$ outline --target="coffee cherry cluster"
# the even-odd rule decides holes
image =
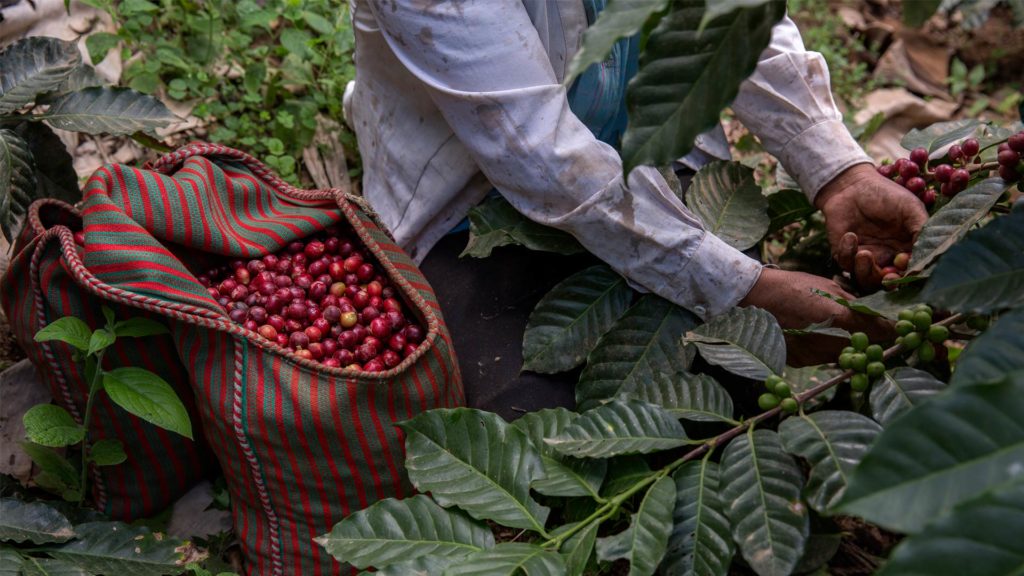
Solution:
[[[302,358],[317,361],[329,367],[377,372],[392,368],[414,352],[425,337],[424,328],[412,321],[398,297],[397,290],[373,262],[369,252],[355,239],[335,227],[320,235],[291,243],[281,252],[246,261],[234,260],[197,277],[209,293],[227,312],[232,321]]]
[[[977,161],[977,157],[980,152],[980,142],[974,138],[968,138],[958,144],[951,146],[948,152],[950,163],[938,164],[930,169],[929,154],[925,148],[916,148],[910,153],[909,158],[900,158],[891,164],[884,164],[878,167],[879,173],[888,178],[892,179],[916,195],[928,207],[934,204],[939,193],[946,197],[952,197],[967,188],[971,175],[968,166],[973,162]]]
[[[891,264],[882,269],[883,276],[882,281],[886,289],[893,290],[899,286],[893,285],[885,285],[889,282],[900,279],[905,272],[909,264],[911,255],[903,252],[896,254]]]
[[[997,157],[999,166],[998,172],[1001,178],[1008,182],[1019,181],[1024,173],[1024,130],[1011,136],[1006,142],[999,145],[997,149],[998,153]]]
[[[932,323],[933,310],[926,305],[921,304],[915,307],[902,310],[899,314],[895,329],[898,336],[896,343],[902,345],[905,350],[915,353],[920,363],[928,363],[935,359],[936,353],[935,344],[941,345],[949,336],[949,330],[944,326]]]
[[[863,392],[867,390],[871,382],[883,375],[886,369],[883,356],[885,351],[879,344],[870,344],[868,336],[862,332],[858,332],[851,335],[851,345],[845,348],[840,355],[838,362],[841,369],[854,371],[850,382],[853,392]]]
[[[759,407],[763,410],[770,410],[778,406],[783,410],[790,413],[794,413],[798,410],[799,406],[795,398],[793,398],[791,389],[784,379],[777,375],[771,375],[765,381],[765,387],[769,390],[758,398]]]

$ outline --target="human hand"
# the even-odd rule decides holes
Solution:
[[[872,341],[889,340],[894,335],[892,323],[884,319],[855,312],[829,299],[816,294],[811,290],[818,289],[833,295],[853,300],[855,296],[848,293],[832,280],[806,273],[765,268],[760,277],[746,297],[740,302],[739,306],[755,306],[766,310],[773,314],[782,328],[804,328],[811,324],[832,320],[832,325],[853,332],[861,331],[867,333]],[[842,338],[813,335],[809,336],[786,336],[788,352],[787,363],[793,366],[811,365],[834,361],[848,341]]]
[[[866,288],[878,288],[883,278],[882,268],[892,262],[898,252],[910,252],[914,241],[928,217],[923,204],[909,191],[881,175],[870,164],[860,164],[847,169],[825,186],[814,200],[825,216],[829,241],[838,264],[852,275],[857,284]]]

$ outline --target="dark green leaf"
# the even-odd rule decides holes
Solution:
[[[541,533],[550,509],[537,503],[529,494],[531,482],[544,476],[539,451],[532,446],[526,435],[494,414],[464,408],[429,411],[401,424],[406,434],[406,464],[411,482],[422,492],[429,492],[438,503],[446,507],[459,506],[475,518],[492,520],[506,526],[531,529]]]
[[[444,573],[445,569],[455,562],[465,559],[467,555],[453,555],[451,556],[422,556],[412,560],[401,562],[397,562],[371,572],[369,571],[362,572],[357,576],[436,576]]]
[[[81,64],[75,68],[67,78],[51,93],[47,95],[49,101],[52,96],[81,90],[87,88],[103,86],[109,83],[106,79],[99,75],[92,66],[85,64]]]
[[[98,466],[112,466],[120,464],[126,461],[127,457],[124,451],[122,441],[114,439],[104,439],[98,441],[91,446],[89,452],[89,457],[92,462]]]
[[[617,495],[637,484],[646,477],[652,474],[651,468],[641,456],[625,456],[609,460],[609,467],[608,476],[601,491],[601,495],[609,498]]]
[[[23,561],[21,555],[13,549],[4,546],[0,546],[0,576],[20,576]]]
[[[531,250],[550,252],[566,255],[581,253],[585,250],[574,237],[563,231],[536,223],[522,215],[506,199],[499,197],[491,198],[471,209],[468,216],[470,224],[470,234],[468,243],[461,255],[482,258],[490,256],[494,248],[507,245],[521,245]]]
[[[81,568],[63,560],[26,556],[22,565],[20,576],[92,576]]]
[[[56,448],[70,446],[81,442],[85,435],[85,429],[74,420],[70,413],[62,407],[51,404],[37,404],[24,413],[22,419],[28,439],[39,445]]]
[[[308,57],[310,53],[309,45],[311,38],[308,32],[297,28],[285,28],[282,32],[280,38],[281,45],[292,54],[304,58]]]
[[[657,406],[633,400],[616,400],[584,413],[560,435],[546,439],[547,443],[561,453],[577,457],[606,458],[619,455],[655,452],[684,445],[688,442],[684,429],[672,415]]]
[[[91,335],[87,352],[89,354],[95,354],[113,344],[115,340],[114,334],[104,328],[98,328]]]
[[[918,27],[925,23],[936,12],[943,0],[915,0],[903,3],[903,21],[905,25],[913,27]]]
[[[1017,212],[996,219],[982,228],[969,232],[963,240],[950,248],[937,265],[922,293],[923,299],[942,308],[962,312],[988,313],[1002,309],[1024,305],[1024,233],[1024,212]]]
[[[668,301],[653,295],[645,295],[623,315],[601,338],[587,359],[587,364],[576,387],[577,410],[587,410],[625,390],[642,391],[657,374],[685,371],[689,365],[690,359],[680,341],[681,336],[699,323],[697,317]]]
[[[527,435],[532,445],[541,452],[544,471],[544,477],[533,482],[532,488],[542,494],[550,496],[598,496],[607,468],[607,462],[603,460],[583,460],[561,455],[543,440],[558,435],[580,416],[576,413],[562,408],[555,408],[526,413],[512,424]]]
[[[770,220],[768,232],[774,232],[794,222],[802,220],[815,213],[817,209],[808,201],[806,196],[801,190],[783,189],[767,197],[768,205],[768,216]]]
[[[963,119],[933,124],[924,129],[914,129],[907,133],[901,141],[901,146],[908,150],[912,150],[919,147],[927,149],[930,154],[952,143],[973,135],[982,123],[976,119]]]
[[[566,86],[570,86],[577,76],[589,67],[604,60],[618,40],[632,36],[640,31],[653,16],[666,8],[669,0],[610,0],[598,16],[597,20],[584,31],[580,49],[573,58],[563,82]]]
[[[851,471],[861,460],[871,444],[882,430],[879,424],[867,417],[851,411],[828,410],[784,419],[779,428],[779,436],[787,452],[805,458],[811,467],[806,488],[808,504],[821,514],[828,513],[841,497],[847,486],[847,479]]]
[[[595,522],[568,539],[561,547],[560,552],[565,560],[567,567],[566,576],[582,576],[593,553],[597,535],[599,523]],[[575,525],[566,525],[567,528]]]
[[[732,12],[739,9],[757,7],[764,4],[769,0],[713,0],[707,4],[706,10],[701,23],[701,28],[714,19]]]
[[[697,135],[718,123],[721,110],[735,99],[740,85],[755,68],[762,52],[770,43],[772,27],[785,14],[785,2],[772,1],[756,8],[744,8],[712,21],[702,31],[698,31],[705,9],[703,0],[679,0],[651,33],[640,57],[640,72],[630,81],[627,91],[629,126],[623,138],[622,155],[626,174],[640,164],[664,165],[684,156],[689,152]]]
[[[596,547],[598,558],[604,561],[610,561],[624,558],[629,560],[630,565],[629,576],[648,576],[653,574],[664,556],[673,524],[673,512],[676,500],[675,484],[672,478],[663,477],[649,488],[637,511],[632,517],[630,525],[625,531],[615,535],[598,539]]]
[[[0,114],[9,114],[33,102],[39,94],[53,90],[81,63],[81,56],[75,43],[54,38],[40,37],[29,37],[13,43],[0,51],[0,68],[4,71],[0,78]]]
[[[880,315],[894,321],[898,319],[899,312],[920,302],[920,286],[903,286],[899,290],[893,291],[881,290],[869,295],[857,299],[852,302],[852,309],[859,311],[870,310],[872,315]]]
[[[732,540],[729,521],[724,514],[724,504],[720,498],[720,478],[718,464],[705,459],[698,462],[687,462],[674,473],[677,495],[673,518],[674,525],[661,571],[666,576],[724,576],[727,572],[735,551],[735,546]]]
[[[96,32],[86,37],[86,46],[88,50],[91,62],[98,64],[105,59],[109,51],[113,49],[120,43],[121,39],[117,34],[102,32]]]
[[[162,102],[150,96],[125,88],[93,87],[59,96],[52,101],[48,110],[35,118],[45,120],[55,128],[92,134],[130,135],[137,132],[145,132],[166,126],[178,119]]]
[[[926,372],[908,367],[901,367],[886,372],[884,376],[873,384],[869,396],[869,404],[873,418],[883,426],[888,426],[894,419],[907,412],[917,405],[941,392],[946,388],[946,384]]]
[[[105,305],[101,305],[101,311],[103,315],[106,322],[106,326],[112,329],[112,327],[115,323],[115,313],[110,307]]]
[[[192,439],[192,428],[188,413],[184,405],[170,385],[156,374],[140,368],[132,367],[122,367],[103,373],[103,387],[112,401],[130,413],[150,423]]]
[[[1002,178],[990,178],[979,183],[958,194],[948,203],[931,216],[922,229],[914,245],[907,273],[914,274],[922,270],[966,235],[970,228],[986,215],[990,209],[1009,186]]]
[[[548,551],[536,545],[520,543],[502,543],[491,549],[473,554],[459,562],[449,566],[444,572],[444,576],[548,576],[560,576],[566,573],[565,561],[557,552]]]
[[[137,317],[118,322],[115,326],[115,332],[118,337],[145,337],[149,336],[169,333],[168,328],[161,323],[147,318]]]
[[[850,334],[847,330],[837,327],[832,326],[832,320],[829,319],[818,323],[813,323],[801,329],[784,329],[784,334],[794,336],[810,336],[815,335],[836,337],[850,339]]]
[[[59,512],[43,502],[24,502],[11,498],[2,498],[0,502],[0,540],[22,543],[27,542],[34,544],[59,543],[67,541],[75,537],[75,532],[67,518]]]
[[[774,317],[767,311],[752,307],[733,309],[687,334],[684,341],[694,343],[705,360],[738,375],[761,380],[772,374],[781,374],[785,368],[786,354],[785,342],[782,330]]]
[[[734,409],[732,400],[727,391],[713,378],[704,374],[694,374],[686,372],[676,372],[671,374],[661,373],[654,374],[651,380],[627,391],[626,396],[648,403],[660,406],[677,418],[698,421],[732,421]]]
[[[531,314],[524,334],[523,351],[524,362],[523,369],[543,373],[555,373],[569,370],[581,364],[602,336],[628,307],[632,292],[623,278],[606,266],[598,265],[574,274],[554,287],[538,304]]]
[[[856,312],[872,316],[882,316],[883,314],[873,309],[859,300],[851,301],[843,297],[833,295],[816,288],[811,291],[822,297],[827,298],[835,302]]]
[[[972,342],[960,356],[950,382],[951,386],[960,386],[1001,381],[1008,373],[1024,371],[1024,310],[1017,310],[999,318],[997,322]]]
[[[782,376],[790,387],[793,394],[802,393],[839,375],[843,371],[822,366],[809,366],[798,368],[787,366]],[[805,409],[810,409],[829,401],[835,396],[836,388],[832,387],[805,401],[803,405]]]
[[[722,499],[727,503],[726,514],[731,523],[732,534],[744,558],[760,576],[789,576],[802,555],[809,532],[809,519],[808,512],[800,497],[803,480],[803,474],[792,457],[785,453],[777,434],[771,431],[750,429],[746,434],[736,438],[728,445],[722,458],[721,477],[726,479],[721,488]]]
[[[75,171],[72,158],[64,144],[51,128],[41,123],[23,122],[14,129],[28,145],[32,160],[37,168],[34,173],[36,185],[32,198],[55,198],[73,204],[81,200],[82,195],[78,183],[78,177]]]
[[[36,483],[43,487],[61,494],[65,494],[78,490],[80,481],[78,470],[53,449],[29,442],[24,442],[21,447],[42,472],[34,479]]]
[[[401,500],[385,499],[349,516],[334,526],[331,532],[315,540],[333,556],[358,568],[380,567],[425,556],[459,556],[493,547],[494,537],[488,528],[457,510],[445,510],[424,494]]]
[[[1024,532],[1024,481],[1019,481],[1005,487],[994,490],[954,508],[950,514],[928,526],[920,533],[903,540],[885,564],[878,576],[1004,576],[1023,573],[1024,567],[1024,548],[1021,544],[1021,536]]]
[[[56,340],[65,342],[83,352],[88,351],[92,332],[84,322],[76,317],[66,316],[53,321],[38,331],[34,338],[36,342],[44,342]]]
[[[162,535],[158,537],[150,532],[148,528],[133,526],[119,522],[91,522],[75,526],[78,538],[60,547],[46,550],[50,555],[78,566],[90,573],[101,574],[120,574],[136,576],[159,576],[180,574],[190,548],[183,541]]]
[[[842,543],[844,535],[833,522],[823,521],[820,517],[812,516],[811,521],[811,530],[805,546],[804,553],[794,570],[794,574],[805,574],[812,573],[818,576],[828,576],[822,569],[836,555]]]
[[[954,388],[918,406],[889,424],[853,474],[840,506],[841,512],[857,515],[888,529],[911,534],[919,532],[931,521],[947,513],[957,504],[975,497],[993,487],[1024,477],[1024,422],[1019,416],[1024,413],[1024,375],[1019,374],[1000,384]]]
[[[770,221],[768,214],[768,200],[763,196],[760,186],[756,184],[753,171],[737,162],[716,161],[704,166],[694,177],[686,195],[686,206],[700,217],[706,229],[736,249],[744,250],[755,245],[767,232]]]
[[[28,205],[35,196],[37,188],[33,158],[27,142],[12,130],[0,129],[0,230],[8,242],[12,242],[17,231],[19,217],[26,213]]]

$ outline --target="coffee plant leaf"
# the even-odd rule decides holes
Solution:
[[[449,566],[444,572],[443,576],[519,576],[523,574],[561,576],[567,572],[564,558],[556,552],[547,550],[536,545],[521,543],[502,543],[491,549],[469,555],[460,561]]]
[[[56,340],[64,342],[83,352],[88,350],[92,332],[88,325],[77,317],[65,316],[51,322],[37,332],[34,337],[35,342],[46,342]]]
[[[1024,372],[1024,309],[1019,309],[1002,316],[987,330],[969,344],[966,350],[962,352],[957,362],[957,367],[950,381],[950,386],[962,386],[985,383],[999,382],[1009,373]]]
[[[567,539],[560,549],[561,554],[566,562],[567,576],[582,576],[593,553],[600,523],[594,522]],[[566,530],[575,527],[579,523],[574,523],[561,527]]]
[[[533,447],[526,435],[494,414],[466,408],[431,410],[399,425],[406,434],[406,467],[411,481],[419,491],[430,494],[443,507],[459,506],[475,519],[494,521],[505,526],[528,529],[542,533],[550,509],[537,503],[530,495],[530,484],[544,475],[540,452]]]
[[[36,167],[46,167],[34,171],[36,187],[30,198],[55,198],[71,204],[78,202],[82,197],[78,182],[78,177],[73,164],[73,160],[65,145],[51,128],[42,123],[30,122],[21,122],[13,130],[24,139]]]
[[[689,442],[684,429],[675,417],[658,406],[634,400],[615,400],[584,413],[560,434],[545,441],[560,453],[575,457],[606,458],[618,455],[648,453],[679,447]]]
[[[443,508],[424,494],[401,500],[385,499],[350,515],[334,526],[330,532],[316,539],[331,555],[358,568],[382,567],[424,556],[461,556],[493,547],[495,543],[493,534],[487,526],[472,519],[461,511]]]
[[[837,553],[842,543],[843,534],[832,522],[823,521],[819,516],[812,516],[810,533],[806,542],[804,552],[794,569],[794,574],[813,574],[821,576],[826,576],[826,571],[822,569]]]
[[[770,220],[768,213],[768,201],[762,193],[761,188],[755,181],[753,170],[737,162],[714,161],[701,168],[694,177],[685,197],[687,207],[701,219],[706,230],[738,250],[745,250],[757,244],[768,231]]]
[[[903,23],[907,26],[914,27],[918,27],[928,20],[931,16],[935,14],[943,0],[917,0],[912,2],[908,2],[903,8]]]
[[[639,456],[624,456],[609,460],[608,474],[601,491],[602,496],[608,498],[615,496],[632,487],[654,473],[645,459]]]
[[[968,574],[975,576],[999,576],[1020,573],[1024,565],[1024,547],[1019,536],[1024,533],[1024,482],[1019,481],[991,491],[956,507],[946,516],[935,521],[919,533],[903,540],[892,553],[878,576],[957,576]]]
[[[805,490],[807,501],[813,509],[822,514],[828,513],[846,490],[850,472],[861,460],[871,444],[881,431],[881,426],[870,418],[851,411],[828,410],[787,418],[779,426],[779,436],[786,451],[806,460],[811,467]]]
[[[915,242],[906,274],[915,274],[920,272],[964,237],[971,228],[984,217],[1007,189],[1009,185],[1000,178],[992,178],[982,181],[959,193],[948,203],[931,216],[924,225]]]
[[[33,102],[39,94],[53,90],[61,84],[81,62],[81,56],[75,42],[46,37],[29,37],[13,43],[0,51],[0,68],[4,71],[0,78],[0,114],[10,114]]]
[[[98,466],[114,466],[125,462],[127,458],[122,441],[115,439],[103,439],[94,443],[89,449],[89,460]]]
[[[117,337],[144,337],[169,333],[168,328],[163,324],[152,319],[136,317],[117,322],[114,327],[114,332]]]
[[[785,381],[790,387],[793,394],[802,393],[839,375],[843,371],[822,365],[820,366],[808,366],[797,368],[787,366],[782,375]],[[831,387],[814,396],[805,400],[803,404],[805,409],[812,408],[832,400],[836,393],[836,387]]]
[[[39,404],[32,407],[24,413],[22,419],[28,439],[33,442],[40,445],[54,448],[70,446],[79,443],[84,439],[86,431],[71,415],[67,410],[59,406],[51,404]]]
[[[763,380],[772,374],[781,374],[785,368],[786,350],[783,332],[775,318],[765,310],[752,307],[741,308],[737,307],[688,333],[683,340],[695,345],[704,359],[735,374],[749,378]]]
[[[625,174],[638,165],[665,165],[686,155],[691,149],[696,136],[720,122],[720,111],[734,100],[741,84],[754,70],[762,52],[769,44],[773,27],[785,14],[785,2],[772,1],[756,7],[739,9],[711,21],[698,32],[705,10],[705,0],[676,1],[649,35],[640,58],[640,70],[627,86],[628,127],[621,143]]]
[[[898,319],[899,312],[906,308],[911,307],[921,302],[920,296],[921,288],[918,284],[913,286],[903,286],[894,291],[880,290],[874,293],[857,299],[851,302],[851,308],[858,311],[866,309],[872,311],[875,315],[879,315],[894,321]]]
[[[909,367],[900,367],[888,371],[879,379],[873,383],[869,395],[869,406],[873,419],[883,426],[887,426],[897,418],[919,404],[938,394],[946,389],[946,384],[927,372]]]
[[[732,12],[738,9],[756,7],[764,4],[770,0],[717,0],[707,4],[706,10],[699,28],[703,29],[706,24],[714,19]]]
[[[982,228],[969,232],[963,240],[950,248],[936,266],[921,295],[924,300],[942,308],[959,312],[986,313],[1024,305],[1024,235],[1019,231],[1024,230],[1024,213],[1016,212],[996,219]]]
[[[582,73],[592,65],[603,61],[611,51],[616,42],[621,39],[630,37],[639,32],[649,20],[668,6],[668,0],[610,0],[592,25],[586,29],[583,35],[580,48],[571,61],[563,83],[567,88]]]
[[[687,311],[655,295],[645,295],[624,313],[600,339],[588,359],[575,390],[578,411],[590,409],[628,389],[643,389],[658,373],[686,371],[692,359],[680,342],[680,337],[699,323],[699,319]]]
[[[629,576],[650,576],[656,571],[664,556],[673,525],[673,512],[676,500],[675,482],[669,477],[663,477],[654,483],[648,490],[631,520],[630,526],[624,531],[615,535],[598,539],[596,546],[598,559],[608,561],[623,558],[628,559],[630,565]]]
[[[856,312],[870,316],[882,316],[884,315],[863,302],[859,299],[851,301],[843,297],[834,295],[819,289],[815,288],[810,292],[833,301]]]
[[[525,414],[511,424],[526,434],[533,446],[541,453],[544,472],[544,476],[534,481],[531,486],[536,491],[547,496],[582,496],[597,497],[607,470],[607,460],[584,460],[561,455],[544,441],[545,438],[557,436],[578,418],[580,414],[561,408],[542,410]]]
[[[849,479],[849,486],[838,508],[842,513],[857,515],[886,529],[909,534],[918,533],[931,521],[946,514],[957,504],[973,498],[992,488],[1024,477],[1024,424],[1019,417],[1024,411],[1024,374],[1016,374],[999,384],[955,388],[917,406],[888,425]]]
[[[490,256],[494,248],[507,245],[521,245],[531,250],[550,252],[566,255],[581,253],[585,250],[573,236],[560,230],[542,225],[529,219],[518,211],[502,197],[488,199],[470,210],[468,217],[470,224],[469,242],[461,255],[482,258]]]
[[[430,576],[442,574],[447,567],[454,563],[465,559],[466,555],[434,556],[423,556],[410,560],[396,563],[371,571],[360,572],[358,576]]]
[[[81,568],[71,563],[58,559],[29,556],[23,556],[20,572],[17,573],[18,576],[93,576]]]
[[[815,213],[817,209],[809,202],[805,194],[801,190],[783,189],[767,197],[768,207],[767,213],[769,218],[768,232],[774,232],[794,222],[802,220]]]
[[[778,435],[774,431],[749,429],[747,433],[732,440],[723,454],[721,466],[721,477],[728,480],[722,483],[721,496],[726,505],[725,512],[730,521],[733,538],[746,562],[761,576],[789,576],[803,554],[809,531],[809,513],[800,496],[803,483],[803,474],[791,456],[785,452]]]
[[[22,576],[23,557],[14,549],[6,547],[0,544],[0,576]]]
[[[45,121],[55,128],[91,134],[131,135],[137,132],[151,132],[157,128],[165,127],[178,119],[164,104],[155,98],[127,88],[92,87],[55,97],[45,112],[34,117]]]
[[[824,321],[808,325],[803,328],[788,328],[783,330],[785,335],[794,336],[810,336],[814,335],[835,337],[849,339],[851,334],[845,329],[833,326],[831,318]]]
[[[104,372],[102,377],[103,387],[113,402],[130,413],[154,425],[179,434],[189,439],[193,438],[191,421],[186,408],[172,387],[164,380],[150,371],[135,367],[123,367]]]
[[[720,497],[720,482],[719,465],[706,459],[696,462],[687,462],[673,474],[677,494],[673,517],[673,528],[660,572],[666,576],[725,576],[736,549],[730,531],[730,524],[724,513],[724,504]]]
[[[36,195],[37,183],[34,168],[34,161],[28,143],[15,132],[7,129],[0,129],[0,231],[8,241],[12,242],[17,231],[20,218],[26,213],[28,206]]]
[[[45,488],[61,494],[69,495],[73,492],[77,493],[79,489],[80,477],[77,469],[62,455],[50,448],[31,442],[22,442],[22,448],[41,472],[34,479],[35,483]],[[70,500],[78,498],[67,498]]]
[[[53,92],[45,95],[45,101],[50,101],[53,96],[81,90],[88,88],[103,86],[109,82],[98,74],[94,68],[87,64],[81,64],[75,68]]]
[[[66,561],[92,574],[130,574],[134,576],[160,576],[180,574],[186,559],[190,561],[196,560],[197,550],[182,540],[150,532],[149,528],[130,525],[120,522],[90,522],[74,526],[77,538],[59,547],[47,548],[46,553],[59,560]]]
[[[663,373],[655,373],[649,382],[641,384],[624,392],[625,396],[661,407],[677,418],[696,421],[721,422],[732,422],[734,411],[733,401],[727,390],[712,377],[705,374],[694,374],[686,372],[676,372],[671,374]]]
[[[629,306],[632,292],[624,279],[605,265],[597,265],[576,273],[557,285],[542,298],[530,315],[524,335],[523,346],[524,370],[542,373],[556,373],[570,370],[582,364],[600,339]]]
[[[25,502],[12,498],[1,498],[0,503],[0,540],[18,543],[44,544],[65,542],[75,537],[76,533],[68,519],[60,512],[43,502]]]
[[[920,147],[926,149],[931,155],[948,145],[973,135],[982,124],[978,119],[961,119],[933,124],[923,129],[913,129],[904,136],[900,142],[901,146],[907,150],[912,150]]]

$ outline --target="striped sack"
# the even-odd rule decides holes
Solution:
[[[293,188],[247,154],[219,146],[195,144],[159,159],[147,171],[112,165],[97,172],[86,185],[84,209],[85,249],[84,262],[115,300],[168,318],[178,355],[188,370],[205,434],[223,469],[231,495],[234,527],[241,542],[249,574],[272,575],[337,574],[347,570],[313,541],[347,515],[383,498],[408,496],[412,490],[403,470],[403,438],[395,424],[430,408],[462,406],[464,398],[458,366],[434,293],[416,266],[373,218],[361,199],[336,190],[305,191]],[[195,276],[225,260],[254,258],[279,251],[290,243],[345,221],[377,260],[427,334],[416,352],[388,371],[371,373],[325,366],[296,356],[232,322]]]

